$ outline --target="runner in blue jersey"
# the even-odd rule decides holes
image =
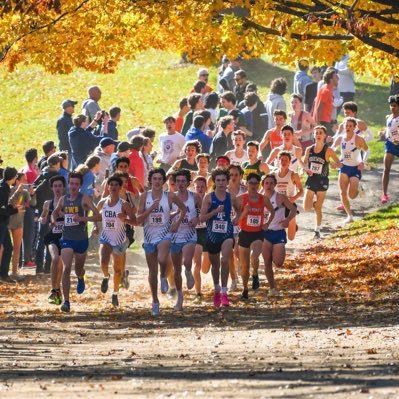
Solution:
[[[237,225],[241,212],[236,199],[231,197],[230,193],[226,192],[229,179],[229,171],[215,168],[212,172],[212,178],[215,188],[214,192],[206,194],[203,200],[200,216],[200,221],[207,223],[207,247],[212,267],[212,274],[214,285],[214,307],[229,306],[229,301],[227,293],[227,287],[229,272],[229,262],[231,258],[234,244],[233,226]],[[231,211],[233,205],[236,215],[233,221],[231,219]]]

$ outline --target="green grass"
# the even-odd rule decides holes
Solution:
[[[176,113],[179,99],[188,94],[196,78],[197,65],[180,65],[178,55],[163,52],[149,51],[137,57],[135,61],[123,62],[116,73],[112,75],[103,75],[80,70],[68,75],[48,75],[39,67],[20,67],[11,75],[0,69],[0,90],[3,99],[0,111],[0,154],[5,161],[5,165],[23,166],[24,160],[23,154],[27,148],[35,147],[40,149],[43,142],[50,139],[56,140],[55,123],[62,111],[60,105],[63,100],[69,98],[78,100],[77,112],[82,101],[86,98],[87,87],[96,84],[102,88],[103,96],[99,104],[104,110],[115,104],[123,108],[119,131],[122,138],[131,128],[141,125],[153,126],[158,134],[163,131],[162,119],[166,114]],[[389,111],[386,101],[388,90],[386,86],[361,81],[357,86],[356,100],[360,107],[359,117],[365,119],[375,134],[384,124],[385,116]],[[270,83],[274,78],[282,76],[288,80],[290,92],[292,85],[294,72],[284,67],[271,65],[266,59],[248,60],[243,65],[250,79],[258,85],[260,98],[264,100],[269,90]],[[379,142],[372,142],[371,162],[381,161],[383,154],[383,144]],[[212,66],[210,82],[212,86],[216,87],[217,68]]]

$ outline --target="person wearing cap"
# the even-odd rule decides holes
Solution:
[[[88,99],[85,100],[82,104],[82,114],[86,116],[88,120],[88,123],[91,123],[94,119],[98,119],[96,115],[101,109],[98,103],[98,102],[101,98],[102,93],[99,87],[97,86],[92,86],[88,88]]]
[[[121,108],[117,107],[118,106],[114,106],[110,108],[109,113],[110,118],[108,122],[108,137],[112,138],[112,139],[117,141],[118,139],[118,135],[117,122],[119,122],[121,115]]]
[[[119,142],[116,148],[116,152],[114,152],[111,156],[110,163],[111,161],[111,172],[114,172],[116,169],[116,163],[119,158],[124,157],[129,157],[129,155],[131,147],[130,143],[129,143],[125,141],[120,141],[122,142]]]
[[[197,76],[199,81],[204,81],[206,84],[204,91],[205,94],[213,92],[213,91],[212,87],[208,84],[209,73],[208,69],[204,68],[200,68],[198,71]],[[193,92],[193,91],[194,90],[190,91]]]
[[[214,136],[211,147],[210,152],[214,162],[219,155],[224,155],[228,151],[234,149],[232,141],[230,136],[234,129],[234,118],[231,116],[225,116],[220,119],[220,126],[222,130]]]
[[[56,149],[56,147],[54,141],[46,141],[43,145],[42,147],[44,155],[42,156],[38,162],[38,166],[40,170],[41,170],[48,165],[47,163],[48,157],[55,153]]]
[[[96,187],[99,192],[102,193],[102,184],[107,177],[106,175],[110,173],[111,169],[111,156],[114,152],[117,144],[118,143],[109,137],[105,137],[100,140],[99,144],[92,153],[100,158],[100,167],[97,176],[96,183]]]
[[[98,136],[93,133],[93,130],[101,123],[102,113],[99,111],[89,125],[85,115],[79,115],[73,118],[73,122],[74,126],[69,130],[68,134],[72,157],[71,165],[73,169],[78,165],[84,163],[90,153],[98,146],[101,139],[107,136],[107,134],[103,132],[103,136]]]
[[[312,79],[311,78],[308,74],[309,64],[308,60],[304,59],[300,59],[297,64],[299,70],[295,73],[294,78],[293,89],[293,93],[298,94],[299,94],[303,97],[305,97],[305,89],[308,84],[312,83]]]
[[[58,146],[61,151],[66,151],[70,152],[70,146],[68,138],[68,132],[73,125],[72,116],[74,112],[74,108],[78,101],[70,100],[64,100],[62,103],[63,114],[61,116],[57,121],[56,127],[57,131],[57,134],[59,142]]]
[[[0,256],[0,282],[7,283],[14,283],[16,282],[9,277],[9,268],[11,260],[13,248],[9,231],[8,226],[10,216],[24,210],[23,209],[23,205],[18,205],[16,207],[9,205],[9,201],[11,189],[11,186],[14,185],[17,177],[17,169],[10,167],[5,167],[3,174],[3,178],[0,182],[0,245],[1,249]]]

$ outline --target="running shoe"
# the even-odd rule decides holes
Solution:
[[[279,295],[279,293],[277,289],[275,288],[270,288],[268,293],[268,297],[274,297]]]
[[[129,270],[125,270],[123,277],[123,289],[124,287],[127,291],[128,290],[130,286],[129,275]]]
[[[10,274],[10,278],[16,282],[19,282],[25,280],[26,276],[23,276],[16,273],[12,273],[14,274]]]
[[[57,289],[56,291],[56,295],[54,299],[55,302],[53,302],[57,305],[61,305],[62,301],[62,295],[60,289]]]
[[[258,290],[260,286],[260,282],[259,277],[258,275],[252,275],[252,289],[254,290]]]
[[[199,293],[198,292],[193,300],[193,303],[196,304],[201,304],[202,302],[203,297],[202,294]]]
[[[336,208],[336,210],[340,211],[344,211],[345,209],[344,204],[340,203]]]
[[[241,295],[241,300],[245,301],[249,299],[248,293],[248,289],[244,289]]]
[[[228,295],[226,293],[222,293],[224,294],[221,294],[221,305],[224,307],[228,307],[230,305]]]
[[[186,279],[187,289],[189,290],[193,288],[195,283],[193,275],[191,269],[186,269],[185,271]]]
[[[168,292],[169,288],[169,286],[168,281],[166,277],[162,278],[161,276],[161,292],[162,294],[166,294]]]
[[[176,311],[180,311],[179,312],[183,310],[183,304],[182,302],[178,300],[174,307],[175,312]]]
[[[388,195],[384,194],[382,194],[380,199],[382,204],[385,204],[389,202],[389,198]]]
[[[114,307],[118,307],[119,306],[118,295],[116,294],[112,294],[111,300],[112,304]]]
[[[345,224],[349,224],[353,222],[354,220],[352,216],[348,216],[344,221],[343,223]]]
[[[48,303],[51,304],[59,304],[61,303],[56,303],[56,298],[58,297],[57,292],[57,290],[56,289],[52,289],[50,294],[48,298]]]
[[[156,317],[160,315],[160,307],[159,303],[153,303],[152,306],[152,311],[151,309],[152,315],[152,316]]]
[[[106,277],[108,278],[103,278],[101,285],[101,291],[102,293],[106,293],[108,291],[108,287],[109,281],[110,276]]]
[[[35,262],[31,261],[27,261],[29,262],[25,262],[24,266],[22,267],[27,268],[36,268],[36,266]]]
[[[78,294],[82,294],[85,290],[85,284],[84,275],[82,278],[78,278],[77,287],[76,289]]]
[[[220,292],[216,292],[214,293],[213,302],[214,306],[218,308],[219,307],[221,306],[221,294]]]
[[[167,295],[168,299],[172,300],[176,298],[177,292],[176,288],[170,288],[168,291]]]
[[[65,301],[61,307],[62,308],[60,308],[62,312],[70,312],[70,303],[69,301]]]
[[[314,231],[314,237],[312,238],[317,239],[321,238],[320,232],[318,231]]]
[[[229,291],[235,291],[237,288],[237,280],[235,279],[231,281],[231,285],[230,286]]]

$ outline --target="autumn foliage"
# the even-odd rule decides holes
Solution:
[[[20,63],[37,63],[54,73],[68,73],[77,68],[83,68],[94,71],[113,72],[121,60],[132,58],[138,53],[150,48],[186,52],[190,60],[200,63],[208,64],[218,61],[223,54],[233,57],[240,53],[245,57],[257,57],[267,53],[277,62],[293,65],[297,58],[305,56],[313,63],[332,63],[346,53],[351,53],[351,68],[361,74],[370,73],[379,78],[387,80],[396,69],[399,57],[399,6],[397,2],[385,0],[343,0],[339,2],[324,0],[289,1],[285,0],[238,0],[233,2],[225,0],[167,0],[161,1],[121,0],[6,0],[0,7],[0,56],[11,71]]]

